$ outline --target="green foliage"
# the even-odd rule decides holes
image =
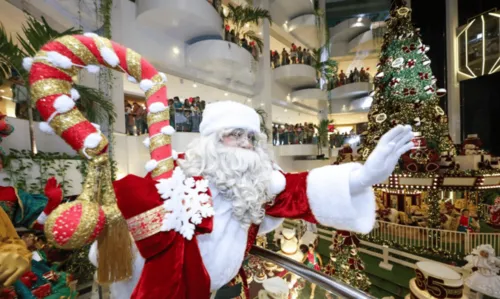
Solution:
[[[20,150],[10,149],[10,153],[4,159],[5,164],[4,170],[8,176],[3,181],[12,186],[30,193],[37,194],[43,194],[45,185],[48,179],[53,176],[57,178],[63,189],[63,193],[67,195],[72,188],[73,180],[67,177],[68,170],[76,163],[82,160],[79,156],[73,156],[63,153],[58,153],[38,152],[35,156],[29,150]],[[31,175],[39,173],[39,176],[31,177]]]
[[[116,118],[116,113],[114,110],[114,106],[111,100],[109,100],[106,96],[101,90],[85,86],[84,85],[74,84],[73,87],[75,89],[80,93],[80,99],[76,102],[77,106],[88,119],[92,122],[97,123],[101,123],[109,121],[114,122]]]
[[[333,120],[324,119],[319,122],[319,125],[314,125],[315,127],[318,131],[318,145],[324,147],[328,146],[328,135],[329,131],[328,130],[328,126],[334,122]]]
[[[259,22],[267,18],[271,24],[272,22],[271,15],[269,11],[261,8],[257,8],[252,6],[246,5],[245,6],[241,5],[235,6],[230,3],[228,6],[228,12],[227,16],[222,15],[224,23],[231,23],[234,29],[237,36],[243,37],[250,41],[254,41],[259,49],[260,52],[262,52],[263,46],[263,41],[261,37],[252,30],[246,29],[245,26],[247,24],[252,25],[259,25]]]
[[[439,100],[436,86],[430,65],[430,61],[426,54],[425,45],[423,45],[418,32],[415,31],[411,22],[411,11],[406,8],[399,8],[391,12],[391,17],[388,23],[388,28],[384,38],[378,71],[375,77],[375,91],[373,103],[368,116],[369,120],[368,134],[363,145],[363,158],[366,159],[375,146],[382,135],[398,124],[407,124],[412,125],[413,131],[421,133],[427,144],[427,148],[437,154],[449,150],[450,144],[443,140],[448,137],[447,118],[444,112],[439,106]]]

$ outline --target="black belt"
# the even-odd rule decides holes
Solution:
[[[239,283],[233,286],[225,286],[218,290],[216,294],[215,299],[232,299],[240,296],[242,291],[242,283]]]

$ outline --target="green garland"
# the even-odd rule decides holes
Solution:
[[[9,154],[5,156],[5,167],[4,169],[8,176],[2,180],[13,187],[35,194],[43,194],[46,182],[51,176],[57,176],[62,180],[60,181],[64,194],[68,194],[72,188],[73,180],[66,177],[67,171],[71,168],[71,163],[67,160],[84,161],[80,156],[74,156],[63,153],[58,153],[38,152],[35,156],[28,150],[22,150],[10,149]],[[33,178],[34,182],[28,183],[28,175],[34,166],[38,166],[40,170],[40,176]],[[77,169],[81,170],[81,166],[77,166]],[[16,160],[19,163],[11,163]],[[84,177],[84,172],[81,176]]]

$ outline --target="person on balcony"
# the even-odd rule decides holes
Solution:
[[[285,48],[283,48],[281,56],[281,65],[287,65],[289,64],[289,60],[288,53]]]
[[[280,56],[279,52],[275,50],[274,52],[273,59],[274,68],[276,68],[280,66]]]
[[[339,75],[339,79],[338,86],[341,86],[346,84],[346,74],[342,71],[344,70],[341,70]]]
[[[297,63],[302,64],[303,62],[303,53],[302,48],[300,45],[297,50]]]

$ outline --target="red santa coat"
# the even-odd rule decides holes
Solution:
[[[160,230],[163,215],[159,213],[150,213],[164,204],[156,186],[157,182],[148,177],[144,178],[130,175],[114,183],[119,207],[125,218],[134,223],[132,232],[139,252],[145,259],[144,269],[130,298],[209,298],[211,290],[229,282],[236,268],[240,267],[245,251],[254,243],[257,233],[262,234],[273,230],[280,225],[284,218],[300,219],[333,227],[338,229],[366,233],[372,229],[375,222],[375,201],[371,187],[352,195],[349,189],[349,174],[362,166],[358,164],[351,163],[337,166],[327,166],[315,169],[310,172],[287,174],[276,171],[272,174],[270,190],[277,194],[273,203],[266,206],[266,215],[260,227],[254,226],[249,229],[243,239],[240,233],[230,234],[240,228],[228,218],[231,214],[220,198],[221,194],[210,189],[206,193],[214,199],[215,216],[205,217],[194,229],[195,237],[188,239],[173,229],[166,231]],[[201,181],[202,177],[196,177],[194,181]],[[136,284],[132,279],[129,284]]]

